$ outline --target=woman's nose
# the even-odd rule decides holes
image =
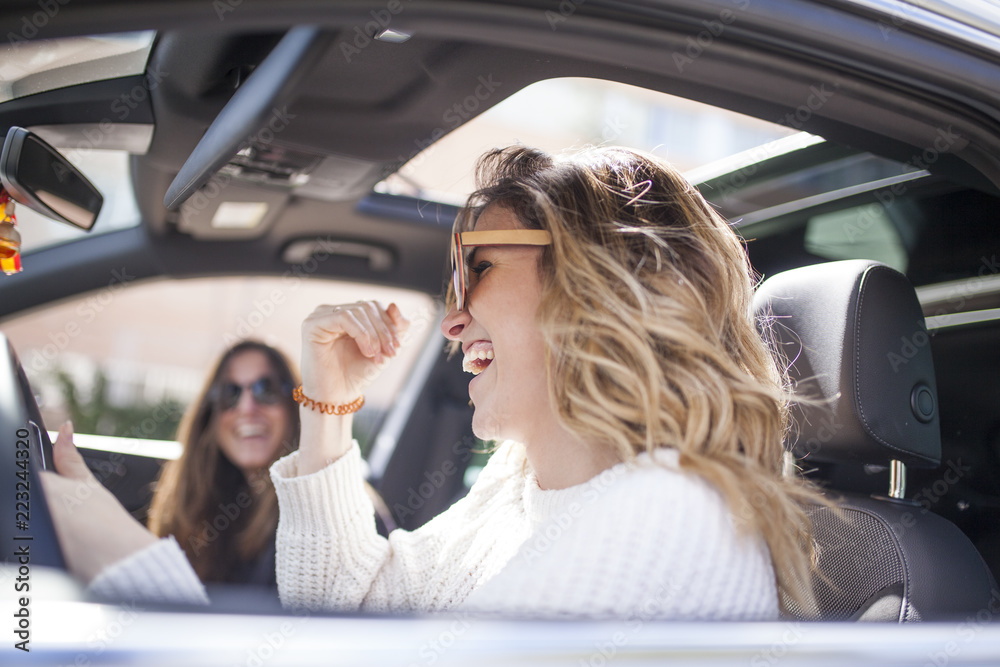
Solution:
[[[256,411],[259,407],[249,387],[245,387],[241,392],[235,407],[236,411],[240,413],[248,413]]]
[[[468,310],[459,311],[453,306],[443,320],[441,325],[441,329],[444,336],[450,340],[458,340],[469,320]]]

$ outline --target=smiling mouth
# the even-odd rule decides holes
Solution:
[[[236,432],[239,437],[245,438],[262,436],[266,434],[266,429],[264,426],[256,424],[244,424],[237,427]]]
[[[493,349],[471,349],[467,351],[463,359],[463,371],[477,375],[484,371],[492,362],[495,356]]]

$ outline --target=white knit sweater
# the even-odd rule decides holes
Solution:
[[[274,464],[272,474],[281,507],[277,543],[277,575],[281,599],[286,605],[338,610],[411,611],[466,610],[520,615],[698,619],[775,619],[778,615],[776,585],[768,551],[760,537],[740,534],[722,497],[702,479],[678,470],[676,451],[663,449],[653,458],[643,454],[635,462],[617,465],[585,483],[568,489],[542,491],[526,463],[522,446],[507,443],[496,452],[467,496],[424,526],[412,532],[396,530],[386,539],[376,533],[371,502],[361,483],[361,460],[357,447],[321,471],[297,478],[295,453]],[[204,599],[204,592],[193,587],[179,548],[161,543],[149,549],[156,559],[140,554],[103,572],[93,586],[105,595],[164,598],[160,585],[171,587],[169,598]],[[176,551],[172,566],[164,567],[166,550]],[[136,590],[140,583],[153,589]]]

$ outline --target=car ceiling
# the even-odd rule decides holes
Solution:
[[[133,175],[142,228],[88,239],[73,249],[56,247],[33,254],[30,269],[0,284],[0,316],[106,284],[107,269],[94,268],[94,257],[137,267],[138,276],[287,272],[280,252],[294,239],[323,238],[372,244],[395,257],[390,269],[377,269],[360,257],[325,264],[317,273],[439,292],[452,209],[415,200],[367,195],[372,185],[449,127],[445,114],[488,79],[495,89],[481,105],[479,113],[534,81],[566,75],[605,78],[686,97],[773,121],[786,118],[821,93],[822,102],[797,124],[804,130],[906,162],[934,143],[946,127],[958,138],[933,168],[987,190],[1000,180],[1000,100],[996,100],[995,69],[970,47],[959,50],[902,27],[887,40],[884,25],[873,17],[836,11],[839,3],[784,0],[678,0],[659,2],[474,2],[470,1],[402,2],[390,26],[414,34],[405,44],[372,41],[348,56],[344,50],[390,3],[251,0],[114,2],[97,0],[63,5],[45,28],[45,37],[145,29],[159,30],[145,78],[131,77],[43,93],[0,105],[0,123],[24,125],[101,122],[112,102],[144,79],[151,93],[126,121],[156,124],[149,152],[133,158]],[[261,236],[227,245],[195,239],[177,229],[178,215],[162,205],[168,186],[217,114],[290,26],[306,23],[322,25],[326,49],[281,105],[295,119],[273,140],[276,147],[342,160],[356,181],[322,200],[292,196],[283,199],[283,211]],[[15,31],[38,4],[12,1],[0,8],[0,27]],[[30,294],[16,288],[34,272]],[[707,31],[706,49],[693,40]]]

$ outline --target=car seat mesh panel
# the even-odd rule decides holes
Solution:
[[[905,572],[895,540],[887,526],[869,513],[848,508],[841,508],[842,518],[824,507],[812,511],[814,545],[821,575],[813,574],[813,585],[819,611],[819,617],[824,620],[840,620],[850,618],[873,601],[879,593],[904,582]],[[798,619],[811,617],[801,607],[786,598],[786,606],[790,614]]]

